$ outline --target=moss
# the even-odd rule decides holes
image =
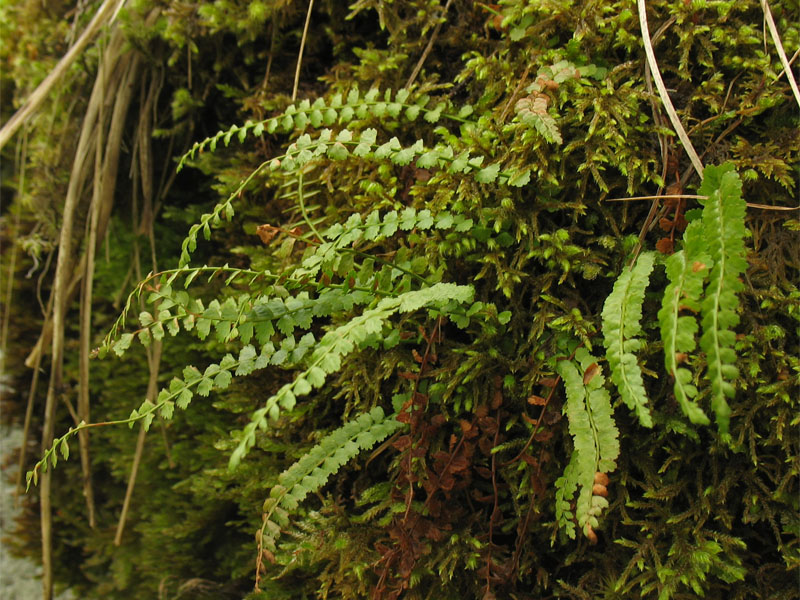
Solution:
[[[473,287],[474,304],[452,305],[389,315],[318,387],[281,406],[279,420],[253,432],[253,447],[234,472],[226,469],[252,418],[299,370],[275,364],[221,386],[151,427],[121,547],[112,545],[138,433],[123,427],[96,429],[90,440],[99,526],[86,525],[80,460],[61,461],[55,472],[56,576],[84,597],[243,597],[252,588],[262,505],[280,474],[329,433],[374,407],[404,412],[408,428],[345,468],[294,512],[252,598],[455,598],[459,597],[668,598],[789,598],[796,593],[798,488],[797,406],[800,300],[794,214],[751,207],[747,213],[746,266],[736,307],[736,394],[731,400],[730,445],[711,427],[693,426],[682,414],[664,369],[655,290],[644,296],[639,362],[653,409],[653,429],[641,427],[612,393],[620,453],[606,488],[608,503],[592,538],[569,539],[558,526],[555,489],[573,450],[555,365],[582,344],[605,364],[600,337],[603,305],[641,238],[645,251],[681,241],[680,221],[692,218],[696,199],[668,205],[645,230],[651,202],[615,199],[661,193],[696,193],[699,183],[648,81],[634,2],[476,2],[417,2],[314,3],[296,100],[290,98],[308,3],[291,2],[141,2],[132,3],[119,18],[132,50],[145,61],[126,130],[120,177],[109,236],[97,253],[92,345],[101,347],[132,287],[150,271],[152,250],[161,269],[177,267],[183,236],[194,223],[209,222],[209,241],[196,229],[192,264],[270,271],[281,278],[196,278],[188,291],[204,302],[247,309],[260,298],[287,298],[370,284],[358,302],[277,327],[270,341],[289,356],[306,333],[316,342],[389,296],[444,282]],[[749,203],[796,207],[798,177],[797,110],[773,48],[764,39],[758,2],[648,2],[648,18],[660,69],[684,125],[706,164],[734,163]],[[75,138],[101,50],[91,50],[29,127],[25,155],[3,147],[15,196],[3,213],[20,252],[14,275],[14,334],[7,353],[26,355],[39,325],[35,281],[24,274],[37,263],[45,300],[56,261],[44,262],[57,240]],[[18,101],[36,85],[66,47],[68,5],[13,2],[3,8],[3,29],[22,33],[2,53],[4,86],[12,85]],[[106,357],[92,365],[92,419],[126,419],[147,393],[147,355],[134,340],[125,359]],[[246,341],[212,331],[165,336],[159,388],[185,372],[239,357]],[[318,232],[353,218],[378,229],[320,259]],[[333,107],[337,93],[344,97],[327,125],[343,146],[306,162],[300,153],[319,140],[312,103]],[[149,237],[140,147],[148,91],[155,93],[144,135],[155,140],[150,159],[155,230]],[[794,4],[771,5],[786,48],[797,47],[799,16]],[[73,399],[78,381],[77,295],[65,367],[66,396]],[[136,331],[140,309],[170,330],[148,299],[159,279],[132,301],[126,332]],[[378,220],[411,208],[431,213],[403,229]],[[19,547],[37,553],[32,495]],[[433,42],[400,108],[387,108]],[[81,242],[91,193],[81,198],[75,242]],[[15,363],[16,389],[25,391],[31,373]],[[285,154],[306,171],[269,166]],[[375,141],[359,156],[355,144],[373,128]],[[706,355],[697,350],[687,364],[702,374]],[[60,407],[57,435],[75,423]],[[465,152],[480,165],[449,168]],[[175,177],[175,164],[195,143],[194,153]],[[708,407],[710,392],[701,385],[696,402]],[[657,265],[652,288],[667,287]],[[23,414],[21,393],[8,406]],[[363,100],[373,86],[381,97]]]

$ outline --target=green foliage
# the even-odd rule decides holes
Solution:
[[[316,492],[325,485],[329,478],[334,475],[346,464],[361,452],[371,448],[402,427],[402,423],[394,418],[386,417],[381,407],[375,407],[370,412],[365,413],[329,434],[278,477],[278,484],[272,487],[263,507],[263,522],[259,535],[259,544],[260,552],[266,552],[270,562],[274,562],[278,539],[282,529],[288,526],[290,514],[297,511],[300,504],[308,494]]]
[[[692,315],[681,314],[681,310],[689,310],[696,313],[700,311],[699,301],[703,296],[703,286],[711,261],[705,251],[704,237],[696,231],[702,227],[702,221],[698,220],[688,226],[684,236],[684,248],[670,256],[666,262],[666,273],[670,283],[665,290],[661,309],[658,314],[664,346],[664,357],[666,370],[674,377],[674,393],[683,411],[689,418],[692,423],[706,425],[709,421],[703,410],[692,401],[698,394],[697,388],[692,382],[692,374],[689,369],[677,366],[686,360],[696,347],[697,321]],[[691,264],[687,259],[688,255],[694,259]]]
[[[711,391],[711,406],[716,418],[720,435],[728,440],[730,409],[726,400],[736,395],[732,381],[737,377],[734,327],[739,323],[737,293],[744,289],[739,277],[747,267],[744,244],[745,230],[745,203],[741,196],[741,183],[730,163],[719,167],[707,167],[701,188],[703,209],[701,215],[687,227],[684,237],[684,248],[666,259],[666,272],[670,282],[665,290],[658,315],[667,371],[674,379],[674,392],[683,412],[693,424],[705,425],[709,422],[704,412],[693,400],[698,394],[691,371],[677,365],[691,359],[696,346],[697,322],[693,316],[680,314],[685,310],[701,313],[703,330],[699,347],[705,352]],[[603,309],[603,332],[612,379],[629,408],[635,409],[642,425],[650,427],[653,423],[646,408],[647,399],[641,375],[634,352],[642,348],[635,336],[641,334],[642,304],[654,260],[654,253],[643,253],[632,270],[627,270],[617,279]]]
[[[647,405],[648,401],[643,383],[641,370],[637,363],[635,352],[641,348],[641,340],[636,337],[641,334],[642,305],[644,301],[645,292],[654,263],[655,253],[648,252],[640,255],[633,267],[624,271],[615,282],[613,290],[606,300],[602,311],[604,343],[607,349],[607,358],[611,372],[611,378],[619,390],[621,397],[626,404],[637,416],[641,424],[646,427],[652,427],[652,419]]]
[[[608,506],[605,486],[602,481],[608,482],[607,475],[615,470],[620,447],[609,394],[604,387],[605,380],[595,358],[584,347],[575,351],[575,360],[563,360],[558,362],[557,369],[564,382],[567,398],[564,410],[569,422],[569,430],[573,443],[573,449],[570,460],[561,477],[556,480],[556,500],[555,509],[558,522],[570,538],[575,538],[574,519],[583,533],[596,541],[594,529],[599,527],[598,517]],[[574,512],[570,505],[577,490]]]
[[[736,310],[739,303],[736,295],[745,287],[739,278],[747,267],[744,244],[745,228],[745,203],[741,194],[741,182],[730,163],[717,168],[708,167],[704,174],[703,184],[699,191],[708,198],[701,202],[704,206],[702,219],[703,227],[703,239],[713,264],[701,309],[703,331],[699,345],[707,355],[708,372],[707,376],[711,383],[711,403],[721,435],[728,437],[730,409],[727,400],[736,394],[732,382],[740,373],[734,363],[738,360],[734,349],[735,333],[731,330],[740,322]]]
[[[245,427],[242,438],[231,457],[230,465],[234,469],[254,444],[256,429],[267,430],[268,419],[277,420],[281,410],[291,411],[294,407],[297,397],[307,395],[315,388],[322,387],[327,376],[340,370],[343,358],[360,346],[373,344],[382,331],[389,317],[398,312],[412,312],[425,307],[436,308],[448,315],[447,307],[471,302],[473,290],[465,286],[457,286],[453,284],[440,283],[422,290],[410,291],[393,298],[384,298],[376,306],[345,324],[327,333],[313,348],[303,362],[305,369],[292,382],[281,387],[277,393],[269,397],[264,407],[253,413],[251,423]],[[298,360],[307,354],[303,349]]]
[[[427,0],[314,3],[299,72],[298,100],[289,100],[309,3],[232,0],[189,3],[136,1],[118,19],[141,60],[139,120],[128,114],[122,168],[153,173],[116,189],[112,233],[97,251],[92,346],[98,346],[91,377],[92,416],[103,423],[78,423],[61,410],[55,429],[64,433],[32,469],[29,484],[53,466],[58,575],[82,597],[242,598],[253,586],[253,560],[258,552],[255,598],[544,597],[573,598],[780,598],[795,594],[798,560],[797,398],[800,319],[794,213],[745,208],[744,200],[783,207],[796,206],[797,116],[780,63],[764,46],[758,3],[647,3],[661,70],[695,146],[708,164],[729,159],[733,166],[709,167],[698,184],[649,87],[636,15],[628,3],[446,3]],[[18,195],[8,211],[21,238],[16,270],[2,257],[22,297],[10,319],[11,361],[40,319],[29,307],[45,306],[61,215],[51,199],[64,197],[88,81],[98,57],[93,49],[28,130],[26,177],[3,177]],[[66,4],[13,3],[1,10],[21,23],[0,22],[19,60],[0,50],[15,96],[25,97],[70,43]],[[77,434],[89,430],[100,517],[96,531],[85,524]],[[110,423],[148,428],[122,546],[111,549],[108,538],[123,505],[137,432]],[[651,229],[649,203],[608,201],[613,197],[658,194],[673,181],[693,196],[664,200]],[[797,7],[771,3],[787,48],[798,46]],[[76,353],[68,352],[63,398],[69,405],[80,367]],[[30,553],[38,543],[38,517],[29,512],[20,535]],[[146,399],[146,372],[163,351],[157,391]],[[367,448],[375,450],[361,465],[344,466]],[[90,223],[87,192],[77,218]],[[89,15],[75,11],[76,32]],[[169,235],[190,228],[182,244]],[[149,132],[159,140],[148,157]]]

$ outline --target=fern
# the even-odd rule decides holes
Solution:
[[[444,315],[462,313],[456,323],[464,327],[470,322],[463,305],[472,303],[474,288],[450,283],[438,283],[420,290],[413,290],[380,300],[377,305],[328,332],[318,342],[310,331],[297,340],[292,333],[296,327],[310,328],[313,317],[326,316],[352,308],[355,299],[339,290],[329,290],[312,299],[306,294],[285,298],[258,298],[248,313],[241,311],[247,296],[241,296],[239,303],[230,298],[222,304],[214,300],[197,321],[196,330],[201,339],[207,335],[215,319],[219,339],[227,341],[248,330],[246,341],[253,334],[261,349],[247,343],[240,349],[238,359],[228,352],[218,363],[209,364],[202,372],[191,364],[184,367],[181,377],[174,377],[168,386],[160,391],[155,401],[147,399],[124,420],[104,423],[102,425],[141,423],[147,431],[157,416],[169,421],[176,407],[185,411],[195,394],[208,397],[212,390],[225,390],[235,376],[244,376],[269,366],[304,367],[297,377],[269,398],[264,407],[255,411],[230,459],[230,468],[235,468],[254,444],[257,429],[267,430],[269,419],[277,420],[282,410],[291,410],[299,398],[324,385],[327,376],[341,370],[343,357],[379,340],[390,317],[397,313],[411,313],[425,307]],[[68,441],[81,430],[100,425],[81,423],[56,440],[41,459],[28,474],[28,484],[38,482],[38,471],[51,463],[55,468],[58,458],[56,449],[69,456]],[[122,355],[131,344],[135,334],[125,333],[111,346],[116,354]],[[165,283],[157,297],[163,306],[165,298],[175,298],[180,296],[164,293]],[[277,329],[284,337],[277,345],[271,340]],[[160,318],[167,320],[178,320],[164,313]],[[140,331],[160,330],[151,322],[151,328]]]
[[[664,345],[665,366],[667,371],[675,379],[674,388],[675,396],[683,412],[694,424],[706,425],[710,422],[703,410],[693,401],[699,392],[693,383],[691,370],[677,366],[689,357],[696,347],[695,337],[698,331],[698,325],[694,316],[680,314],[683,309],[697,313],[700,309],[704,281],[707,276],[711,260],[705,252],[701,231],[702,223],[699,219],[689,225],[684,234],[684,249],[671,255],[666,262],[666,272],[670,283],[665,290],[661,308],[658,314],[661,334]]]
[[[560,526],[570,538],[575,538],[575,519],[585,535],[596,542],[594,531],[599,525],[598,517],[608,505],[606,495],[607,474],[614,471],[619,453],[618,431],[615,424],[609,394],[603,387],[605,379],[595,357],[584,348],[579,348],[575,354],[575,360],[563,360],[558,362],[557,369],[565,384],[567,399],[564,409],[569,422],[569,429],[573,442],[573,451],[569,462],[563,474],[556,482],[556,517]],[[571,502],[577,490],[578,496],[573,513]]]
[[[381,407],[375,407],[369,413],[365,413],[329,434],[281,475],[264,503],[262,525],[259,535],[259,546],[262,552],[266,550],[271,559],[277,551],[277,541],[281,533],[281,529],[288,525],[290,513],[297,510],[299,505],[309,493],[316,492],[343,466],[361,452],[372,447],[385,439],[404,425],[393,417],[386,417]]]
[[[474,292],[471,287],[445,283],[440,283],[422,290],[411,291],[394,298],[384,298],[373,308],[326,334],[317,344],[305,363],[305,369],[290,383],[286,384],[267,400],[265,406],[255,411],[249,424],[245,427],[239,443],[230,458],[230,467],[235,468],[255,443],[256,430],[267,430],[269,419],[276,420],[280,415],[281,410],[290,410],[295,406],[297,397],[309,394],[313,389],[323,387],[327,375],[339,371],[342,359],[381,331],[385,323],[393,314],[413,312],[423,307],[436,308],[446,314],[462,304],[471,302]]]
[[[378,101],[379,91],[374,89],[363,96],[355,88],[345,98],[338,94],[328,102],[320,97],[312,104],[307,100],[289,107],[283,115],[259,123],[247,122],[198,143],[180,160],[179,168],[207,147],[213,152],[220,140],[227,145],[234,135],[243,142],[249,134],[257,135],[303,131],[309,127],[320,132],[316,138],[304,132],[289,146],[284,154],[263,162],[243,180],[224,202],[218,203],[210,213],[203,214],[199,223],[192,226],[182,245],[180,265],[185,266],[196,248],[198,235],[202,232],[206,240],[210,238],[211,228],[219,225],[223,219],[231,220],[235,212],[233,204],[257,176],[268,171],[300,172],[308,165],[321,159],[340,161],[353,157],[363,160],[389,161],[398,166],[413,164],[419,168],[447,170],[453,176],[469,175],[482,184],[496,183],[521,188],[530,181],[530,169],[516,166],[504,171],[500,162],[484,165],[485,157],[471,155],[470,150],[459,150],[452,142],[456,139],[443,127],[434,130],[444,141],[427,148],[421,139],[406,147],[395,137],[378,144],[376,128],[367,128],[360,130],[343,127],[336,133],[330,126],[347,125],[356,118],[362,120],[369,116],[397,118],[401,111],[407,120],[414,120],[420,113],[428,123],[436,123],[443,116],[465,123],[473,108],[467,104],[454,114],[442,112],[451,105],[443,101],[430,108],[430,97],[424,95],[413,104],[403,104],[408,98],[408,91],[401,90],[392,98],[391,90],[387,90],[382,101]]]
[[[373,88],[364,94],[355,86],[346,94],[337,93],[330,98],[319,97],[313,102],[307,99],[286,108],[282,114],[258,122],[248,121],[241,125],[235,125],[195,144],[180,160],[178,170],[182,169],[188,161],[207,149],[214,152],[221,141],[227,147],[234,138],[243,143],[249,136],[258,137],[264,134],[287,134],[296,130],[301,132],[310,127],[316,129],[338,125],[345,125],[357,119],[364,120],[369,118],[414,121],[421,116],[429,123],[434,124],[443,118],[464,123],[473,111],[473,107],[467,104],[456,110],[448,100],[437,100],[424,93],[412,101],[412,93],[405,88],[395,92],[387,88],[382,95],[379,89]]]
[[[351,157],[362,160],[387,161],[399,166],[413,164],[420,168],[444,170],[454,176],[470,175],[479,183],[487,184],[496,183],[517,187],[527,184],[530,179],[530,170],[526,168],[514,168],[503,171],[499,162],[483,166],[484,156],[472,156],[468,149],[457,154],[451,145],[441,144],[426,148],[421,139],[408,146],[403,146],[396,136],[383,143],[377,143],[377,130],[370,128],[359,132],[342,129],[335,137],[332,130],[323,128],[316,139],[305,133],[289,146],[284,154],[262,163],[222,202],[217,204],[211,212],[202,215],[199,223],[192,226],[182,244],[180,267],[189,264],[191,253],[196,250],[198,236],[202,233],[205,239],[210,239],[211,228],[219,225],[223,219],[230,220],[235,213],[233,203],[260,173],[267,171],[299,172],[315,161],[324,160],[343,161]]]
[[[606,299],[602,313],[604,342],[612,380],[616,385],[625,404],[636,413],[640,423],[646,427],[653,427],[641,371],[634,353],[641,347],[641,341],[637,337],[641,332],[642,306],[645,292],[654,263],[654,252],[642,253],[633,267],[625,270],[615,282],[612,293]]]
[[[739,278],[747,267],[744,244],[746,204],[741,195],[741,183],[731,163],[717,167],[710,166],[705,169],[703,183],[699,191],[706,199],[700,201],[704,208],[702,216],[703,236],[713,263],[701,308],[703,333],[700,339],[700,346],[707,356],[707,376],[711,384],[711,403],[720,433],[724,438],[728,437],[730,410],[726,399],[735,396],[735,389],[731,381],[739,376],[735,365],[736,355],[734,348],[735,336],[733,329],[740,321],[735,311],[738,306],[737,293],[744,288]]]

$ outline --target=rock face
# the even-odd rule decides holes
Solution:
[[[8,543],[3,541],[6,536],[12,533],[15,528],[14,521],[20,510],[14,498],[17,463],[15,455],[23,440],[22,428],[4,424],[0,428],[0,598],[7,600],[29,600],[41,596],[41,567],[28,558],[21,558],[13,555]],[[8,386],[4,378],[0,374],[0,394],[14,392]],[[58,600],[71,600],[75,597],[68,591],[58,596]],[[0,365],[3,357],[0,353]]]

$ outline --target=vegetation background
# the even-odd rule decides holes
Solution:
[[[800,558],[800,382],[799,105],[790,82],[800,44],[800,4],[795,1],[652,0],[586,1],[359,0],[71,1],[3,0],[0,4],[2,119],[2,351],[15,391],[3,393],[3,419],[24,428],[16,485],[25,507],[9,545],[43,563],[44,598],[66,587],[82,598],[713,598],[797,599]],[[645,13],[659,69],[648,68],[641,15]],[[676,293],[673,256],[686,259],[687,289]],[[711,221],[712,199],[743,210]],[[671,122],[656,77],[662,77],[681,126]],[[35,92],[53,71],[61,74],[47,95]],[[707,170],[704,185],[694,163],[729,166]]]

